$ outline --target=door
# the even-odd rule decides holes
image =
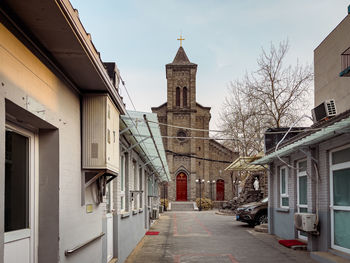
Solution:
[[[305,159],[304,161],[302,161],[298,162],[297,179],[297,187],[298,185],[297,192],[297,204],[298,212],[301,213],[307,213],[308,211],[307,198],[307,172],[306,174],[307,163]],[[307,235],[306,233],[302,231],[298,231],[298,238],[305,240],[307,240]]]
[[[177,175],[176,180],[176,200],[179,201],[187,201],[187,176],[183,173],[181,173]]]
[[[35,245],[34,241],[35,233],[35,201],[34,152],[34,135],[28,131],[10,126],[6,126],[5,149],[5,205],[4,248],[4,263],[35,263]]]
[[[106,211],[107,209],[106,218],[106,225],[107,247],[107,262],[109,262],[113,257],[113,197],[113,186],[112,182],[111,182],[107,184],[106,189]]]
[[[350,253],[350,229],[349,225],[350,219],[350,147],[349,145],[336,150],[330,153],[330,199],[331,221],[331,247],[346,253]]]
[[[216,188],[216,200],[219,201],[224,201],[224,195],[225,189],[224,180],[220,179],[218,181],[217,179]]]

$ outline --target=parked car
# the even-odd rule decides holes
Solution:
[[[236,220],[238,221],[245,222],[252,226],[261,224],[266,223],[267,223],[268,219],[267,214],[268,202],[268,198],[266,197],[260,201],[256,202],[249,203],[241,206],[236,210]]]

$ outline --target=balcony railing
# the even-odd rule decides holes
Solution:
[[[339,75],[341,77],[350,77],[350,46],[348,49],[344,51],[341,55],[341,71]]]

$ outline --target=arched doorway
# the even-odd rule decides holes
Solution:
[[[187,201],[187,175],[183,173],[179,173],[176,178],[176,200],[179,201]]]
[[[219,201],[224,201],[225,186],[224,181],[225,180],[220,179],[218,181],[217,179],[216,186],[216,200]]]

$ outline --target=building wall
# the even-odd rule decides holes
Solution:
[[[59,216],[59,226],[52,227],[59,227],[59,245],[56,247],[60,262],[101,262],[101,241],[99,240],[93,243],[69,257],[64,256],[64,250],[72,248],[100,234],[102,230],[102,216],[104,209],[102,205],[95,205],[92,187],[86,190],[86,201],[94,204],[92,213],[86,214],[85,206],[81,206],[81,161],[80,100],[79,96],[69,88],[59,79],[0,23],[0,69],[1,89],[6,99],[28,113],[29,122],[33,129],[42,127],[34,126],[39,123],[44,123],[58,130],[59,138],[58,152],[59,156],[59,202],[54,205]],[[1,108],[1,119],[6,115],[2,107]],[[46,174],[39,174],[40,179],[44,178]],[[46,195],[42,195],[41,200],[49,197]],[[39,228],[42,233],[46,229]],[[44,179],[41,184],[45,183]]]
[[[177,138],[164,138],[163,142],[165,149],[171,151],[166,153],[171,180],[168,185],[168,197],[170,201],[176,201],[176,177],[181,171],[187,175],[187,201],[194,201],[199,195],[199,185],[194,182],[198,179],[204,179],[203,194],[206,197],[210,197],[210,186],[207,182],[207,180],[225,179],[225,200],[232,198],[232,180],[230,179],[229,172],[225,172],[224,170],[228,164],[218,163],[193,158],[186,156],[179,156],[172,153],[177,153],[187,155],[194,155],[200,158],[233,161],[233,153],[218,143],[210,143],[209,140],[197,139],[189,139],[181,140]],[[188,130],[175,127],[161,125],[161,135],[167,136],[177,137],[179,132],[184,132],[187,137],[209,137],[209,123],[211,118],[210,107],[203,107],[196,102],[196,81],[197,65],[193,64],[174,65],[173,63],[166,65],[167,89],[167,102],[159,107],[152,108],[153,112],[157,113],[159,122],[162,123],[182,127],[188,127],[207,130],[203,131]],[[183,87],[188,87],[187,106],[183,106]],[[176,107],[176,88],[180,86],[180,105]]]
[[[329,152],[332,150],[350,143],[350,137],[347,133],[330,139],[315,146],[304,152],[298,151],[283,159],[289,164],[295,167],[297,161],[307,159],[307,169],[308,177],[307,182],[308,188],[308,213],[316,213],[317,204],[319,211],[319,236],[308,234],[308,250],[315,251],[327,251],[331,246],[331,238],[330,199],[330,177]],[[297,231],[294,226],[294,215],[297,211],[297,179],[296,170],[289,168],[288,186],[289,202],[289,209],[284,209],[279,207],[279,167],[285,164],[275,160],[271,166],[270,164],[269,183],[269,232],[278,236],[284,239],[292,239],[297,238]],[[316,197],[316,173],[311,161],[311,157],[317,160],[320,179],[318,183],[318,200]]]
[[[349,82],[347,77],[339,77],[339,73],[342,71],[341,66],[341,55],[346,49],[350,47],[350,15],[347,15],[344,19],[322,42],[314,51],[314,62],[315,84],[315,107],[326,100],[335,99],[336,106],[338,113],[345,111],[349,108],[350,95],[349,88]]]
[[[137,171],[136,175],[139,179],[139,166],[145,164],[143,162],[135,151],[130,151],[127,156],[128,164],[129,169],[125,170],[125,195],[128,209],[124,211],[121,210],[121,176],[118,176],[113,182],[113,190],[114,208],[115,210],[113,219],[114,221],[114,256],[118,258],[118,262],[124,262],[125,260],[143,237],[149,226],[148,223],[149,214],[147,202],[148,189],[147,184],[147,176],[149,173],[147,167],[143,167],[142,182],[142,199],[143,201],[141,205],[138,201],[138,209],[132,209],[131,192],[129,191],[135,189],[135,182],[134,177],[135,175],[133,167],[134,161],[136,161]],[[126,146],[127,142],[123,139],[121,139],[122,143]],[[134,201],[139,200],[138,195],[135,196]],[[139,182],[137,179],[137,188],[139,191]],[[124,154],[122,150],[120,154]]]

